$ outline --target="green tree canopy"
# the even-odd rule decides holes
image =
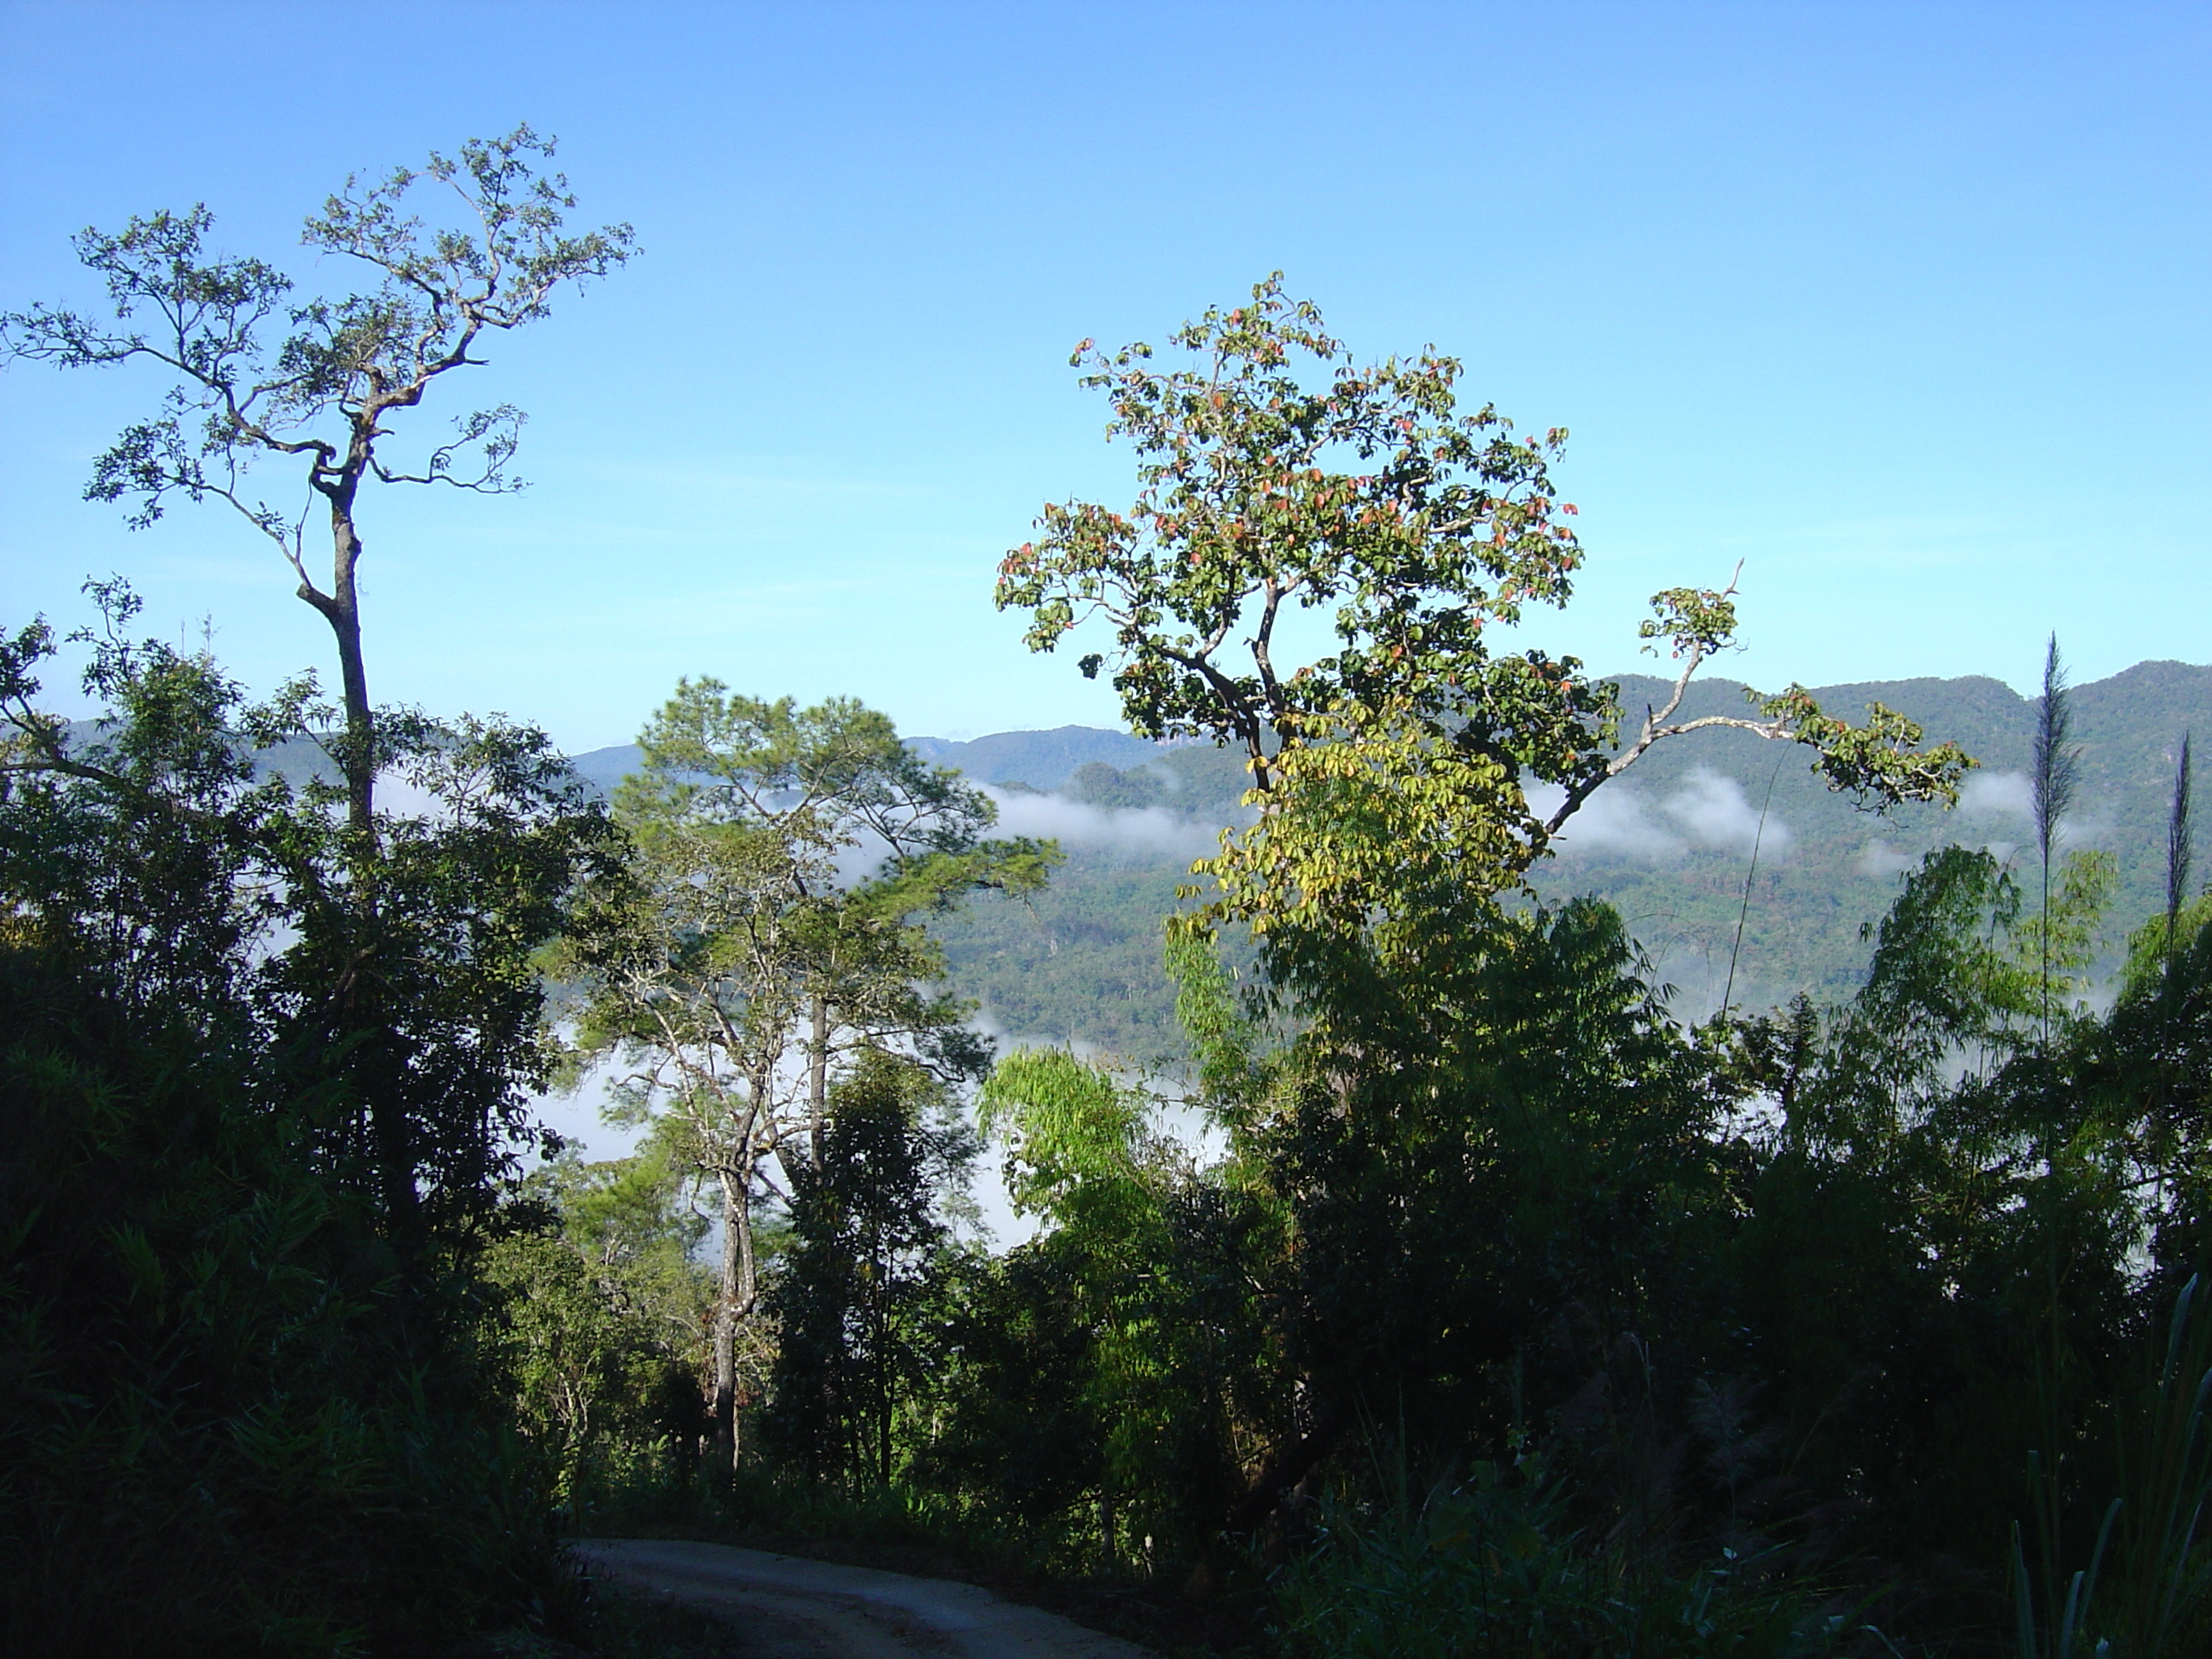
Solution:
[[[908,751],[885,716],[848,698],[811,706],[737,696],[715,679],[685,680],[642,732],[643,768],[617,793],[615,817],[630,836],[634,854],[623,873],[596,890],[590,918],[562,951],[559,969],[577,985],[578,1044],[584,1056],[620,1056],[619,1095],[631,1114],[666,1113],[692,1169],[720,1189],[725,1247],[714,1340],[715,1417],[728,1455],[735,1455],[737,1337],[758,1301],[752,1206],[775,1187],[771,1172],[825,1157],[831,1085],[841,1066],[896,1051],[948,1081],[980,1073],[988,1056],[966,1023],[969,1006],[941,988],[942,956],[920,919],[979,886],[1024,890],[1042,882],[1056,851],[1036,841],[985,839],[995,811],[987,794]]]
[[[1566,434],[1523,437],[1492,406],[1461,409],[1461,362],[1433,351],[1363,365],[1324,330],[1316,307],[1285,297],[1279,274],[1255,286],[1249,305],[1208,312],[1170,337],[1188,365],[1159,370],[1142,343],[1109,355],[1084,342],[1073,361],[1112,406],[1109,434],[1129,439],[1138,454],[1139,496],[1126,512],[1082,501],[1047,505],[1034,538],[1006,556],[996,603],[1030,612],[1029,647],[1044,652],[1094,618],[1111,630],[1109,647],[1081,657],[1086,677],[1110,665],[1127,721],[1143,736],[1207,735],[1245,752],[1262,816],[1207,866],[1222,889],[1212,915],[1246,918],[1261,929],[1350,915],[1445,881],[1492,892],[1513,884],[1587,796],[1656,742],[1705,726],[1729,726],[1808,745],[1831,784],[1878,801],[1953,797],[1967,757],[1948,744],[1922,750],[1920,728],[1886,708],[1856,729],[1826,715],[1799,685],[1763,698],[1754,715],[1674,719],[1696,666],[1734,641],[1734,587],[1658,593],[1642,635],[1681,662],[1674,697],[1616,752],[1622,716],[1615,687],[1587,676],[1578,660],[1497,641],[1532,606],[1565,605],[1583,556],[1550,476]],[[1326,614],[1334,648],[1302,662],[1288,660],[1285,620],[1309,609]],[[1563,792],[1548,812],[1531,803],[1532,782]]]

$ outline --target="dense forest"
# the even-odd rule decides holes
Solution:
[[[684,679],[597,782],[528,727],[377,704],[359,520],[386,485],[503,483],[520,416],[497,409],[423,461],[392,451],[445,376],[629,255],[626,226],[587,232],[528,128],[332,198],[307,234],[368,289],[309,301],[270,265],[210,253],[204,210],[82,240],[113,316],[34,307],[3,319],[11,361],[158,370],[166,397],[95,463],[92,493],[151,521],[180,500],[238,508],[329,625],[337,673],[252,696],[211,654],[143,638],[128,586],[91,583],[85,627],[20,623],[0,646],[0,1638],[21,1653],[386,1655],[658,1650],[563,1554],[567,1539],[645,1531],[825,1550],[902,1549],[1054,1598],[1167,1650],[1279,1655],[2195,1655],[2212,1643],[2208,1054],[2212,1035],[2212,907],[2194,870],[2190,742],[2106,687],[2070,690],[2056,639],[2035,700],[1988,687],[1747,690],[1698,675],[1735,638],[1734,587],[1662,592],[1643,632],[1669,678],[1608,680],[1506,639],[1528,606],[1565,605],[1584,555],[1551,477],[1564,447],[1462,401],[1451,358],[1358,359],[1273,279],[1150,347],[1077,354],[1138,464],[1134,504],[1052,503],[998,569],[996,603],[1121,699],[1120,759],[1071,738],[1031,777],[902,737],[880,711]],[[1668,995],[1644,908],[1662,872],[1689,888],[1718,860],[1697,926],[1744,929],[1754,970],[1698,1009]],[[1745,768],[1771,767],[1772,851],[1698,838],[1668,803]],[[632,1156],[590,1162],[532,1123],[532,1100],[591,1079],[640,1138]],[[975,1228],[972,1183],[989,1159],[1036,1232],[995,1250]],[[1085,864],[1048,830],[1070,808],[1159,830]],[[1291,663],[1275,622],[1319,605],[1330,653]],[[1816,930],[1789,920],[1799,873],[1839,913]],[[97,717],[64,720],[45,683],[74,671]],[[2207,671],[2156,665],[2185,708],[2202,708]],[[1085,1043],[1060,1009],[1121,1000]],[[425,224],[424,180],[467,211]],[[317,514],[263,500],[281,477]],[[1995,800],[1998,833],[1954,827]]]

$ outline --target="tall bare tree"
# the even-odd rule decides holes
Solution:
[[[379,713],[370,701],[359,586],[363,489],[371,483],[438,486],[495,495],[522,487],[509,470],[525,416],[506,403],[459,416],[447,439],[396,455],[394,428],[449,375],[483,366],[485,340],[546,316],[556,291],[609,273],[635,252],[627,224],[572,235],[565,222],[576,204],[562,173],[545,170],[555,145],[526,125],[366,184],[354,177],[305,223],[302,243],[364,273],[365,284],[336,295],[304,295],[275,264],[210,249],[214,217],[205,205],[131,220],[119,233],[88,228],[75,240],[80,258],[106,284],[106,315],[46,305],[0,315],[0,361],[44,361],[64,368],[151,365],[168,381],[155,413],[127,427],[95,463],[88,498],[129,504],[134,528],[155,523],[175,499],[226,503],[276,547],[335,640],[342,684],[339,718],[331,730],[308,684],[280,698],[289,721],[321,740],[342,776],[338,879],[313,882],[302,929],[317,975],[315,1022],[331,1066],[344,1076],[371,1145],[388,1225],[402,1244],[421,1239],[418,1176],[431,1139],[418,1097],[427,1085],[394,1011],[395,984],[407,974],[404,921],[385,914],[386,890],[398,878],[390,830],[374,808],[378,774],[400,761],[428,762],[456,741],[418,716]],[[327,579],[313,573],[319,519],[331,538]]]
[[[300,296],[291,278],[259,258],[221,256],[208,247],[215,218],[205,205],[131,220],[119,233],[88,228],[75,239],[80,259],[106,283],[110,317],[42,305],[0,316],[0,354],[72,368],[145,362],[166,370],[170,383],[156,413],[128,427],[97,460],[88,497],[130,503],[134,527],[155,523],[173,497],[226,502],[276,545],[298,579],[298,595],[325,618],[337,646],[345,724],[332,752],[346,780],[350,823],[368,850],[374,848],[374,791],[379,758],[363,652],[357,570],[366,548],[359,516],[365,484],[438,485],[485,494],[522,488],[508,470],[526,416],[507,403],[460,416],[448,438],[402,461],[386,454],[395,418],[417,407],[446,375],[482,365],[484,337],[544,318],[557,290],[610,272],[635,251],[626,223],[570,235],[565,219],[576,204],[564,174],[540,170],[556,147],[526,125],[364,185],[354,176],[304,226],[304,246],[343,257],[368,274],[368,286],[335,296]],[[311,523],[319,513],[328,526],[331,562],[326,583],[311,573]],[[417,207],[425,191],[442,210],[427,221]]]

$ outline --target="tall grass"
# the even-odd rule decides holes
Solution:
[[[2041,1567],[2040,1582],[2031,1573],[2018,1526],[2014,1528],[2013,1567],[2016,1650],[2020,1659],[2193,1659],[2212,1650],[2212,1541],[2206,1537],[2206,1509],[2212,1501],[2212,1432],[2208,1432],[2207,1406],[2212,1403],[2212,1318],[2200,1279],[2193,1277],[2178,1295],[2154,1369],[2116,1422],[2121,1491],[2104,1509],[2089,1563],[2069,1575],[2060,1567],[2057,1484],[2032,1462],[2031,1484]]]

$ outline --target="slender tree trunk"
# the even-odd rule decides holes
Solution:
[[[713,1388],[710,1465],[718,1471],[733,1470],[737,1460],[735,1338],[742,1304],[748,1299],[751,1273],[751,1242],[746,1200],[749,1182],[726,1168],[718,1173],[723,1197],[724,1236],[713,1338]]]
[[[377,987],[373,986],[348,998],[344,1022],[356,1045],[349,1062],[367,1113],[388,1237],[403,1261],[412,1263],[426,1243],[421,1196],[417,1188],[414,1127],[400,1093],[398,1064]]]
[[[368,857],[378,851],[373,801],[376,769],[374,720],[367,687],[356,571],[363,547],[351,514],[352,489],[347,487],[332,497],[331,511],[333,551],[333,588],[327,596],[303,583],[299,594],[325,617],[334,635],[340,660],[342,702],[346,729],[344,751],[340,759],[347,788],[349,823],[362,839]]]
[[[351,1069],[366,1115],[387,1233],[404,1258],[413,1258],[423,1243],[415,1127],[398,1085],[398,1058],[377,988],[380,978],[372,957],[377,947],[380,849],[374,812],[377,766],[375,722],[367,685],[356,571],[363,547],[352,516],[353,484],[349,482],[331,493],[332,588],[325,594],[303,580],[298,594],[325,617],[338,651],[345,734],[337,757],[346,788],[349,829],[353,832],[350,951],[362,960],[343,1000],[343,1035],[353,1043]]]
[[[374,814],[374,798],[376,768],[374,718],[368,700],[357,609],[349,603],[333,617],[331,625],[339,646],[346,720],[345,764],[349,824],[363,841],[368,855],[375,856],[379,842]]]
[[[812,1127],[810,1137],[810,1148],[817,1172],[823,1167],[825,1151],[830,1017],[830,1007],[826,998],[817,994],[811,1000],[808,1091],[809,1109]]]
[[[738,1189],[737,1238],[738,1242],[737,1288],[732,1322],[732,1338],[737,1326],[750,1319],[755,1312],[757,1297],[756,1242],[750,1222],[749,1198],[752,1170],[749,1158],[746,1174]],[[733,1464],[741,1449],[734,1431],[734,1415],[732,1421],[732,1451]]]
[[[879,1467],[879,1486],[887,1492],[893,1480],[893,1443],[894,1398],[890,1381],[886,1377],[881,1391],[878,1426]]]
[[[876,1412],[879,1487],[887,1492],[891,1482],[895,1379],[892,1340],[889,1262],[880,1250],[877,1255],[876,1279],[875,1334],[877,1385]]]
[[[757,1072],[750,1081],[752,1091],[737,1161],[717,1172],[723,1197],[724,1237],[714,1340],[713,1459],[716,1468],[734,1471],[742,1450],[738,1433],[735,1361],[735,1340],[739,1325],[752,1316],[757,1295],[756,1243],[750,1224],[750,1194],[758,1158],[755,1138],[770,1079]]]

